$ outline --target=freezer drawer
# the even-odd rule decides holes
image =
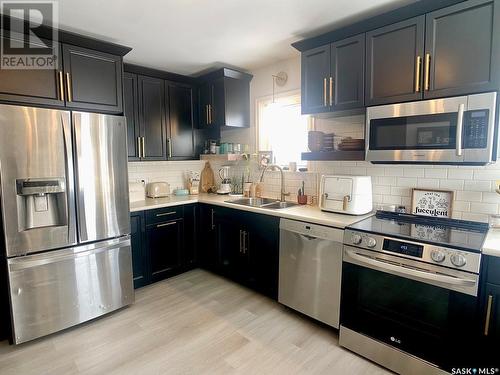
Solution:
[[[285,219],[281,219],[280,224],[279,290],[279,302],[333,327],[339,328],[340,300],[342,261],[342,246],[343,230]]]
[[[41,254],[8,259],[8,269],[13,326],[13,338],[16,345],[81,323],[105,314],[134,302],[134,294],[132,274],[130,236]]]

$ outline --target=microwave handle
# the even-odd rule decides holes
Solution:
[[[466,286],[470,286],[476,284],[476,281],[472,279],[465,279],[424,271],[417,269],[396,265],[377,258],[373,258],[356,252],[355,251],[346,249],[345,252],[348,256],[369,268],[382,271],[391,274],[402,276],[409,276],[424,282],[427,280],[447,285]]]
[[[465,106],[462,102],[459,106],[458,111],[457,121],[456,134],[456,155],[458,156],[462,156],[462,141],[463,125],[463,121]]]

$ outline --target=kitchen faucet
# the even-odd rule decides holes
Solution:
[[[259,182],[263,182],[263,178],[265,173],[268,169],[274,168],[279,170],[281,175],[281,182],[280,186],[281,202],[285,202],[285,196],[289,196],[290,195],[289,191],[288,193],[285,192],[284,179],[284,174],[283,170],[280,166],[272,164],[268,164],[270,165],[265,166],[261,174]]]

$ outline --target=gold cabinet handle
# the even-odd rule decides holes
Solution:
[[[73,101],[72,100],[71,82],[71,79],[70,74],[68,71],[66,74],[67,93],[67,97],[69,102]]]
[[[415,83],[415,92],[420,92],[420,78],[421,64],[421,60],[422,60],[421,56],[417,56],[416,61]]]
[[[145,137],[141,137],[142,154],[143,159],[144,158],[146,157],[145,152]]]
[[[212,124],[212,109],[211,104],[208,105],[209,111],[209,123]]]
[[[59,85],[59,99],[62,101],[64,101],[64,80],[63,73],[62,71],[58,71],[57,73]]]
[[[431,56],[428,52],[425,57],[425,89],[427,92],[430,88],[430,64]]]
[[[239,253],[242,253],[243,251],[243,242],[242,235],[243,237],[243,232],[240,228],[239,233]]]
[[[209,112],[208,105],[205,106],[206,116],[206,123],[208,126],[209,122]]]
[[[165,216],[172,215],[176,214],[176,211],[171,211],[173,212],[160,213],[155,215],[156,217],[160,217]]]
[[[141,137],[137,137],[138,157],[140,158],[142,157],[141,148]]]
[[[156,227],[158,228],[168,226],[177,224],[177,222],[175,221],[173,222],[171,222],[159,224]]]
[[[327,105],[327,78],[324,78],[323,83],[323,100],[325,108]]]
[[[333,104],[333,77],[330,77],[329,84],[329,105],[332,106]]]
[[[172,156],[172,142],[171,138],[169,138],[167,139],[168,151],[168,157],[171,158]]]
[[[213,230],[215,229],[214,216],[214,209],[211,209],[211,229]]]
[[[493,296],[488,294],[487,307],[485,322],[484,331],[484,336],[488,336],[489,332],[490,323],[491,317],[491,313],[493,301]]]

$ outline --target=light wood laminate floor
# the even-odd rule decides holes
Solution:
[[[195,270],[136,291],[136,303],[111,315],[57,334],[18,346],[9,346],[7,342],[0,342],[0,375],[111,374],[287,374],[389,374],[386,370],[340,347],[336,331],[327,328],[301,316],[273,301],[229,281],[202,270]]]

